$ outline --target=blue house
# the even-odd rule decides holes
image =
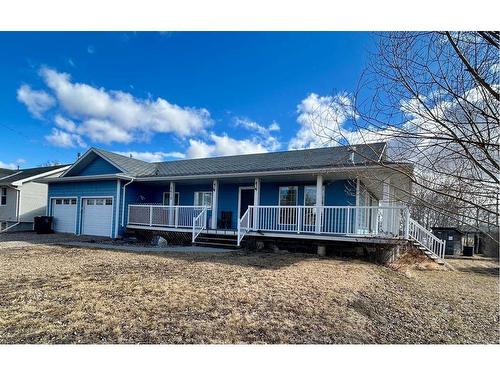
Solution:
[[[92,147],[58,178],[48,179],[48,214],[54,217],[54,231],[103,236],[114,238],[122,236],[129,230],[188,233],[196,244],[199,235],[205,233],[231,235],[238,246],[246,237],[296,238],[315,240],[374,242],[405,238],[417,233],[407,209],[401,202],[411,189],[411,164],[387,162],[387,145],[382,143],[257,154],[150,163]]]

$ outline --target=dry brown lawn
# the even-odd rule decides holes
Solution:
[[[145,254],[63,247],[47,244],[2,249],[0,243],[0,343],[369,343],[499,343],[498,328],[498,265],[492,262],[481,263],[481,268],[494,270],[490,272],[476,272],[476,264],[458,271],[426,270],[397,271],[361,261],[336,259],[296,254]]]

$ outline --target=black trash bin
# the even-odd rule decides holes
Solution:
[[[37,234],[47,234],[52,233],[52,225],[53,217],[51,216],[39,216],[34,218],[34,230],[35,230]]]
[[[466,256],[473,256],[473,246],[464,246],[463,249],[463,255]]]

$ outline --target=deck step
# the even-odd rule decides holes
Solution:
[[[196,241],[192,243],[197,246],[208,247],[228,248],[236,249],[240,247],[235,243],[230,243],[210,242],[198,242],[196,239]]]
[[[228,248],[235,249],[240,247],[237,244],[237,236],[229,234],[202,233],[201,232],[194,242],[195,245],[200,246],[213,247]]]

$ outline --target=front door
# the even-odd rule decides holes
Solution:
[[[247,188],[245,189],[241,189],[240,192],[240,201],[239,212],[239,216],[240,220],[247,210],[249,206],[254,204],[254,189],[252,188]]]

